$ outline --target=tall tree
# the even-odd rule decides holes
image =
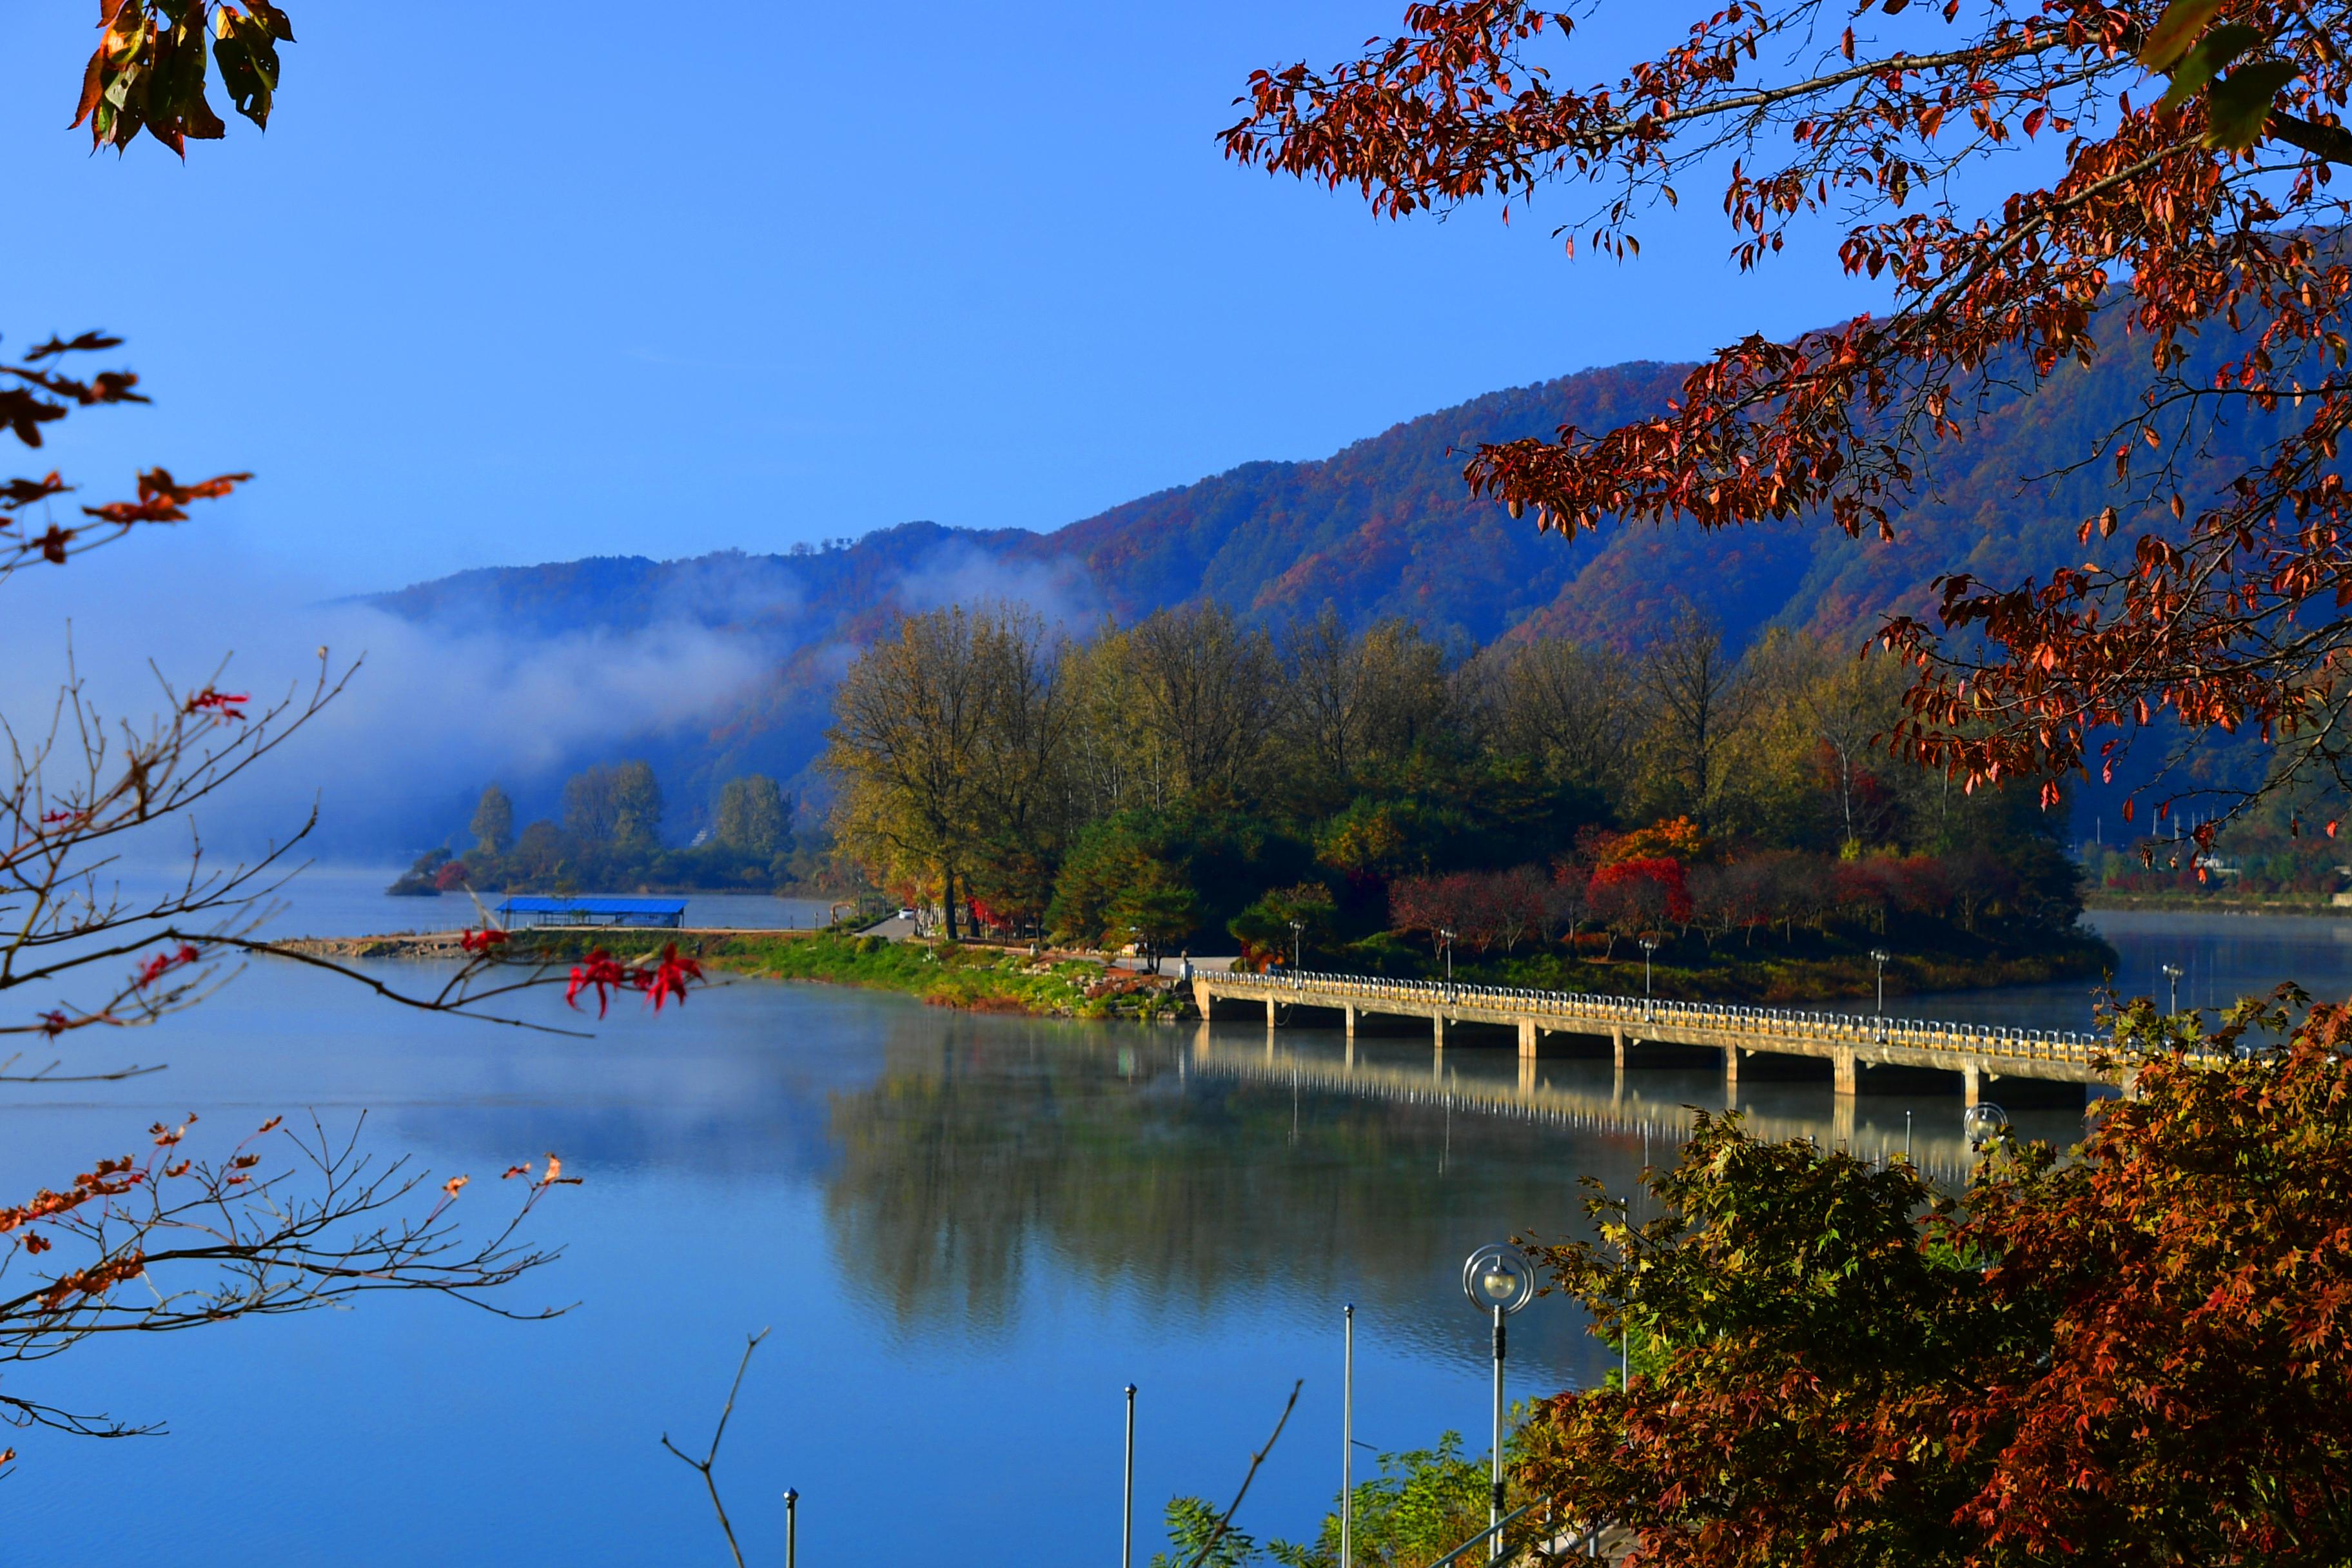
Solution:
[[[713,837],[725,847],[746,854],[770,858],[784,850],[789,841],[788,817],[782,794],[775,780],[761,773],[731,779],[723,786],[714,823]]]
[[[1706,828],[1722,816],[1726,754],[1745,712],[1748,690],[1735,659],[1727,653],[1719,628],[1696,612],[1684,612],[1670,631],[1646,649],[1641,663],[1641,685],[1653,708],[1648,739],[1663,810],[1685,814]]]
[[[610,845],[615,838],[620,814],[616,798],[617,769],[599,764],[576,773],[567,780],[562,793],[564,830],[585,846]]]
[[[824,765],[845,783],[835,813],[844,839],[868,866],[889,879],[923,882],[938,889],[950,939],[960,931],[960,908],[980,846],[995,837],[1034,831],[1037,814],[1050,806],[1063,731],[1056,658],[1034,616],[1003,606],[968,613],[960,606],[904,617],[892,636],[878,641],[853,664],[839,690]]]
[[[612,783],[613,839],[618,847],[642,853],[657,847],[664,804],[658,783],[648,762],[638,760],[623,763],[614,771]]]
[[[469,826],[480,853],[493,857],[501,856],[511,847],[514,834],[514,815],[511,800],[499,784],[491,783],[483,792]]]
[[[1297,63],[1255,73],[1224,148],[1234,159],[1363,193],[1376,212],[1397,217],[1486,197],[1519,205],[1555,185],[1591,202],[1560,230],[1570,246],[1628,258],[1645,214],[1695,179],[1717,179],[1740,268],[1832,242],[1846,271],[1884,283],[1889,306],[1790,342],[1748,336],[1700,364],[1670,407],[1605,430],[1483,445],[1465,468],[1470,486],[1561,532],[1675,520],[1713,529],[1816,515],[1893,540],[1924,454],[1992,418],[2013,419],[2072,364],[2130,353],[2145,367],[2143,386],[2095,446],[2054,459],[2053,468],[2113,470],[2105,502],[2052,521],[2083,553],[2040,582],[1955,560],[1932,620],[1895,614],[1882,635],[1914,669],[1899,744],[1914,760],[1986,782],[2110,767],[2114,747],[2154,725],[2280,734],[2305,767],[2346,772],[2352,621],[2339,612],[2352,553],[2338,451],[2352,409],[2346,360],[2352,275],[2334,231],[2352,216],[2336,176],[2352,157],[2339,108],[2352,86],[2344,0],[2040,0],[1855,11],[1850,24],[1812,0],[1701,7],[1670,50],[1591,88],[1560,82],[1582,15],[1506,0],[1412,5],[1400,31],[1323,72]],[[2249,422],[2265,443],[2251,465],[2214,469],[2203,437],[2230,419]],[[2044,154],[2000,165],[2056,173],[2049,184],[2005,194],[1995,158],[2049,135]]]
[[[1157,612],[1136,626],[1125,642],[1128,683],[1136,701],[1145,742],[1161,773],[1167,795],[1178,799],[1211,792],[1239,798],[1254,788],[1271,731],[1275,658],[1265,633],[1244,627],[1221,605],[1208,605]]]
[[[1397,765],[1421,746],[1448,731],[1452,706],[1444,652],[1407,621],[1383,620],[1361,635],[1352,633],[1328,604],[1314,620],[1296,623],[1285,632],[1274,676],[1273,717],[1324,795],[1342,801],[1360,785],[1368,768]]]
[[[1624,660],[1608,650],[1548,637],[1491,647],[1465,663],[1459,676],[1460,700],[1484,743],[1503,753],[1530,759],[1554,782],[1579,785],[1606,795],[1616,795],[1628,778],[1637,728],[1633,683]]]

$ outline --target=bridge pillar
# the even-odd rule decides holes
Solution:
[[[1622,1076],[1626,1065],[1626,1043],[1622,1026],[1612,1026],[1615,1071]]]
[[[1727,1096],[1736,1094],[1738,1078],[1740,1050],[1737,1046],[1727,1046],[1723,1048],[1724,1079]]]
[[[1974,1062],[1969,1062],[1962,1068],[1964,1107],[1973,1108],[1979,1104],[1981,1097],[1980,1081],[1982,1075],[1979,1066]]]
[[[1344,1007],[1344,1026],[1347,1038],[1352,1043],[1356,1031],[1357,1018],[1357,1009],[1350,1005]]]
[[[1851,1047],[1838,1047],[1833,1051],[1832,1059],[1834,1093],[1842,1097],[1849,1097],[1856,1094],[1858,1071],[1855,1054]]]
[[[1523,1063],[1534,1061],[1538,1056],[1538,1031],[1537,1024],[1531,1019],[1523,1019],[1518,1022],[1518,1054]]]
[[[1446,1020],[1441,1013],[1433,1016],[1433,1045],[1435,1049],[1442,1052],[1444,1047]]]
[[[1518,1089],[1523,1094],[1532,1094],[1537,1089],[1537,1058],[1531,1054],[1521,1055],[1518,1063]]]
[[[1267,1028],[1271,1030],[1277,1026],[1277,1005],[1276,999],[1269,995],[1265,1002],[1265,1018]]]

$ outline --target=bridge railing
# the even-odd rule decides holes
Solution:
[[[1261,973],[1237,971],[1202,976],[1213,984],[1284,998],[1322,997],[1340,1005],[1390,1000],[1540,1017],[1554,1016],[1610,1025],[1658,1026],[1729,1033],[1749,1033],[1831,1044],[1895,1045],[1991,1057],[2087,1064],[2113,1045],[2104,1037],[2068,1031],[2019,1028],[1976,1023],[1764,1007],[1725,1003],[1670,1001],[1378,976],[1295,971]]]

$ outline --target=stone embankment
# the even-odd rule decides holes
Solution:
[[[546,928],[523,929],[510,933],[517,946],[533,947],[551,956],[600,944],[617,952],[633,952],[675,942],[688,952],[706,956],[732,938],[789,939],[805,937],[809,932],[746,928]],[[357,936],[289,938],[270,944],[276,950],[297,955],[342,960],[391,958],[453,961],[464,958],[463,930]]]
[[[341,959],[394,958],[429,959],[457,959],[464,956],[461,940],[464,933],[455,931],[345,937],[285,939],[270,944],[276,950],[306,956]]]

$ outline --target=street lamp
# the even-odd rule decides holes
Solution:
[[[1890,956],[1885,950],[1874,948],[1869,955],[1876,965],[1876,1012],[1878,1022],[1879,1037],[1884,1040],[1885,1037],[1885,1027],[1884,981],[1885,965]]]
[[[2179,983],[2185,973],[2185,970],[2169,963],[2161,965],[2161,971],[2167,977],[2169,983],[2170,999],[2168,1014],[2178,1015],[2178,992]]]
[[[1131,1568],[1133,1516],[1136,1384],[1129,1384],[1124,1388],[1126,1430],[1123,1504],[1122,1568]]]
[[[1638,939],[1640,946],[1644,953],[1644,1017],[1646,1021],[1652,1015],[1652,985],[1653,956],[1659,944],[1659,940],[1654,934],[1644,934]]]
[[[1983,1102],[1966,1109],[1963,1118],[1964,1138],[1972,1153],[2008,1131],[2010,1124],[2006,1112],[1995,1103]]]
[[[1507,1244],[1492,1244],[1475,1250],[1465,1261],[1463,1273],[1464,1291],[1475,1309],[1492,1313],[1493,1397],[1492,1458],[1488,1562],[1500,1562],[1505,1554],[1501,1527],[1505,1493],[1503,1437],[1505,1411],[1506,1315],[1520,1310],[1535,1294],[1534,1268],[1517,1249]]]
[[[1441,928],[1438,932],[1444,945],[1447,985],[1451,987],[1454,978],[1453,948],[1456,933],[1450,928]]]
[[[1294,918],[1288,923],[1294,936],[1294,970],[1303,972],[1303,940],[1304,921]]]

